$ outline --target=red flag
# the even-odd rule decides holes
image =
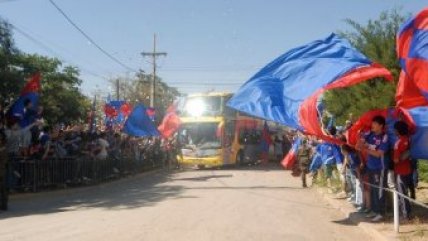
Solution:
[[[118,113],[114,107],[108,104],[105,104],[104,109],[104,111],[107,117],[113,118],[118,116]]]
[[[297,138],[294,142],[291,149],[281,162],[281,164],[284,168],[288,170],[292,169],[297,159],[297,154],[301,143],[301,139],[299,138]]]
[[[126,117],[129,116],[132,111],[132,108],[130,104],[128,103],[124,103],[120,108],[121,113]]]
[[[162,122],[159,126],[158,129],[161,134],[164,138],[168,138],[172,136],[179,128],[181,123],[179,118],[177,114],[174,112],[170,113],[167,113]]]
[[[411,108],[419,106],[427,106],[428,102],[425,98],[421,93],[419,89],[416,85],[414,81],[411,80],[407,74],[403,71],[400,74],[399,83],[398,81],[396,96],[395,95],[396,102],[398,107],[409,108]]]
[[[159,125],[158,129],[161,134],[164,138],[168,138],[172,136],[179,128],[181,124],[180,118],[179,117],[177,113],[177,103],[172,103],[167,109],[166,114],[163,119],[161,124]]]
[[[31,93],[35,93],[39,91],[41,88],[40,79],[41,81],[41,74],[38,72],[32,76],[24,87],[21,93],[21,96]]]

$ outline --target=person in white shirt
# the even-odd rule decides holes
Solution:
[[[108,149],[110,145],[106,139],[106,137],[105,133],[101,133],[97,141],[98,150],[99,150],[98,154],[96,154],[95,158],[98,160],[106,160],[106,159],[108,155]]]

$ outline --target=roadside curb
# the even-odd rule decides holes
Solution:
[[[372,224],[364,222],[361,222],[355,218],[350,215],[350,214],[355,212],[355,209],[350,205],[346,202],[344,200],[334,199],[326,193],[326,191],[322,188],[316,187],[315,190],[332,206],[336,208],[345,215],[347,215],[350,221],[363,230],[375,240],[387,241],[398,240],[398,238],[394,235],[390,236],[386,234],[381,232],[375,228],[374,228]]]

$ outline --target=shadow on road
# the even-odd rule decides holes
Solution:
[[[55,213],[60,212],[75,211],[90,208],[102,208],[114,210],[132,209],[147,206],[152,206],[161,201],[167,198],[195,198],[193,197],[180,197],[184,189],[182,186],[168,185],[158,185],[168,182],[169,177],[172,173],[163,172],[159,173],[133,177],[97,186],[61,191],[24,195],[21,197],[14,197],[10,202],[9,211],[0,213],[0,220],[6,218]]]
[[[272,163],[264,164],[247,164],[239,166],[231,165],[227,165],[222,167],[204,168],[200,168],[184,167],[183,170],[196,170],[200,172],[209,172],[217,170],[228,171],[249,171],[247,170],[256,171],[266,172],[275,171],[284,171],[284,169],[279,163],[275,163],[271,162]]]
[[[187,187],[184,189],[189,190],[224,190],[228,189],[233,190],[273,190],[292,189],[296,189],[301,190],[302,188],[297,187],[277,186],[213,186],[209,187]]]
[[[232,175],[208,175],[206,176],[195,177],[187,178],[171,179],[173,181],[199,181],[197,182],[203,181],[207,181],[214,178],[230,178],[234,176]]]

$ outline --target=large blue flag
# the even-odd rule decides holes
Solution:
[[[140,137],[155,136],[159,136],[160,134],[155,126],[153,122],[147,114],[147,110],[143,104],[140,104],[135,107],[125,123],[123,130],[126,134],[133,136]]]
[[[230,107],[254,116],[279,123],[300,130],[307,130],[307,123],[303,124],[299,112],[301,110],[303,102],[331,83],[343,77],[351,71],[362,67],[371,68],[372,62],[361,53],[354,49],[347,40],[341,38],[334,34],[332,34],[325,39],[315,41],[303,46],[290,50],[267,65],[257,73],[241,87],[228,103]],[[346,79],[346,85],[350,85],[362,80],[361,75],[356,75],[351,78]],[[315,104],[309,108],[311,113],[316,116],[308,122],[318,122],[316,119],[317,112]]]

